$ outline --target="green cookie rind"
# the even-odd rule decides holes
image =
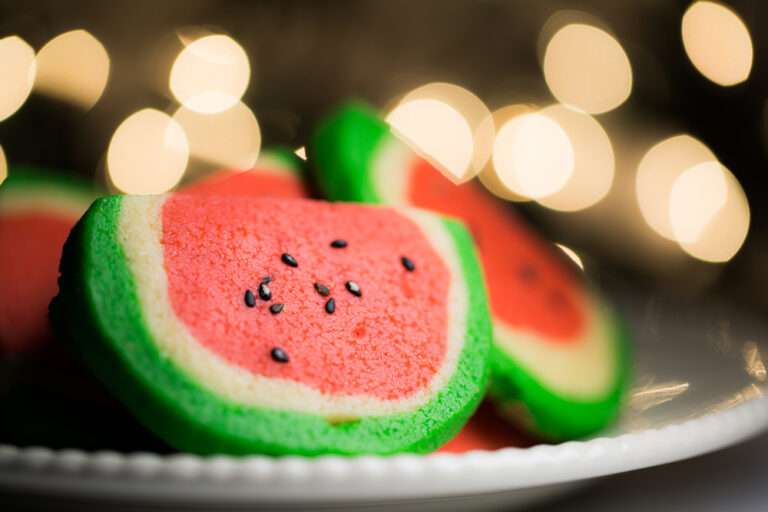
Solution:
[[[371,109],[361,102],[349,102],[340,109],[337,114],[329,118],[317,128],[307,150],[307,155],[317,184],[324,196],[332,200],[353,201],[369,203],[381,203],[382,199],[367,171],[370,160],[382,136],[389,132],[387,124],[379,120],[377,116]],[[332,169],[332,173],[325,170]]]
[[[617,379],[615,385],[603,395],[587,401],[572,400],[546,388],[531,373],[515,362],[494,342],[491,346],[491,394],[501,406],[521,405],[527,410],[525,426],[537,436],[551,440],[573,439],[594,433],[616,416],[629,375],[628,344],[629,335],[626,328],[615,312],[606,311],[614,328],[615,335],[613,339],[616,350]],[[373,203],[385,203],[386,194],[379,193],[370,172],[371,160],[375,158],[382,140],[391,133],[388,126],[372,108],[362,102],[352,101],[343,105],[320,125],[314,134],[307,149],[314,178],[327,199]]]
[[[9,168],[8,175],[0,185],[0,197],[5,194],[16,194],[30,192],[38,196],[48,194],[71,198],[75,202],[86,205],[91,203],[98,196],[92,184],[83,179],[46,168],[27,165],[17,165]]]
[[[543,386],[530,372],[517,363],[494,343],[491,348],[491,371],[492,377],[489,393],[501,411],[522,409],[523,414],[514,418],[525,428],[539,437],[549,441],[560,441],[581,438],[594,433],[616,418],[629,374],[629,329],[614,311],[605,311],[600,314],[608,315],[617,349],[616,360],[618,385],[613,387],[601,397],[596,397],[590,400],[567,399]]]
[[[204,454],[222,453],[245,454],[249,453],[315,455],[326,453],[351,454],[371,453],[387,454],[405,451],[424,453],[434,450],[455,434],[476,408],[484,393],[488,374],[487,355],[489,348],[490,324],[484,290],[478,284],[480,270],[467,232],[457,223],[446,220],[445,225],[455,241],[470,295],[465,340],[456,371],[446,386],[427,404],[415,412],[379,417],[367,417],[352,422],[332,425],[317,415],[257,408],[229,402],[204,388],[160,352],[144,322],[132,275],[116,236],[120,197],[98,199],[75,228],[65,246],[61,264],[60,293],[50,307],[56,332],[62,332],[87,364],[147,427],[177,449]]]

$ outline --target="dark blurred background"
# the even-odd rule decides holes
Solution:
[[[259,148],[278,144],[301,149],[319,118],[346,98],[359,97],[379,108],[403,133],[419,134],[395,123],[416,119],[430,133],[446,127],[429,127],[430,113],[397,108],[432,98],[462,115],[474,135],[469,173],[479,172],[494,193],[519,200],[515,206],[554,241],[570,247],[597,276],[622,275],[624,279],[689,296],[716,294],[751,307],[768,308],[768,271],[763,263],[768,255],[768,206],[764,201],[768,123],[767,4],[752,0],[725,3],[647,0],[625,2],[437,1],[337,2],[299,1],[214,1],[210,0],[97,2],[0,1],[0,144],[11,173],[18,164],[37,164],[83,175],[114,192],[145,192],[116,175],[140,163],[110,161],[109,152],[152,158],[151,175],[171,174],[157,183],[157,192],[220,166],[252,166]],[[533,123],[512,125],[516,115],[533,115],[544,107],[571,143],[573,173],[564,186],[593,196],[565,207],[545,194],[528,198],[510,183],[523,180],[523,193],[537,188],[504,165],[501,146],[525,132],[540,145],[540,156],[558,156],[558,146],[551,133],[530,132]],[[153,156],[150,125],[116,139],[123,122],[147,108],[174,117],[187,137],[188,156]],[[223,86],[225,108],[199,95]],[[196,69],[195,58],[213,64]],[[36,58],[36,74],[29,75],[29,64]],[[204,49],[204,38],[219,44]]]

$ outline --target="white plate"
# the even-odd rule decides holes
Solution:
[[[758,340],[767,339],[768,327],[760,318],[721,304],[686,304],[667,299],[622,293],[616,296],[635,328],[636,385],[625,407],[620,423],[601,437],[579,442],[453,454],[343,457],[200,457],[192,455],[121,454],[109,452],[87,453],[80,451],[0,446],[0,490],[17,499],[57,499],[101,509],[108,506],[180,507],[202,509],[273,507],[282,509],[352,506],[419,508],[429,505],[441,510],[516,505],[551,496],[588,479],[689,458],[742,441],[768,428],[768,397],[763,396],[766,373]]]

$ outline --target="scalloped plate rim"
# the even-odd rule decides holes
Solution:
[[[50,495],[104,499],[119,503],[129,501],[139,493],[143,498],[168,503],[281,504],[395,501],[409,499],[429,499],[513,491],[564,484],[677,461],[711,452],[748,439],[768,429],[768,396],[760,396],[749,401],[693,419],[639,432],[552,445],[539,444],[529,448],[506,448],[494,451],[474,451],[461,454],[439,453],[426,456],[403,454],[387,457],[367,455],[348,457],[329,455],[312,458],[293,456],[274,458],[258,455],[244,457],[141,453],[123,454],[105,451],[89,453],[74,449],[52,450],[42,447],[21,448],[0,444],[0,490],[22,492],[44,492]]]

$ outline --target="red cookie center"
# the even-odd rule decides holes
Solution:
[[[164,255],[170,299],[175,313],[200,343],[226,360],[257,375],[286,378],[325,392],[346,395],[366,395],[382,399],[405,398],[428,386],[444,360],[447,348],[448,311],[447,296],[451,277],[446,266],[414,221],[386,209],[303,201],[289,202],[266,199],[260,202],[240,197],[207,197],[176,195],[166,200],[162,212]],[[347,241],[346,247],[331,247],[332,241]],[[415,267],[409,271],[401,258],[406,257]],[[295,259],[295,267],[284,255]]]

